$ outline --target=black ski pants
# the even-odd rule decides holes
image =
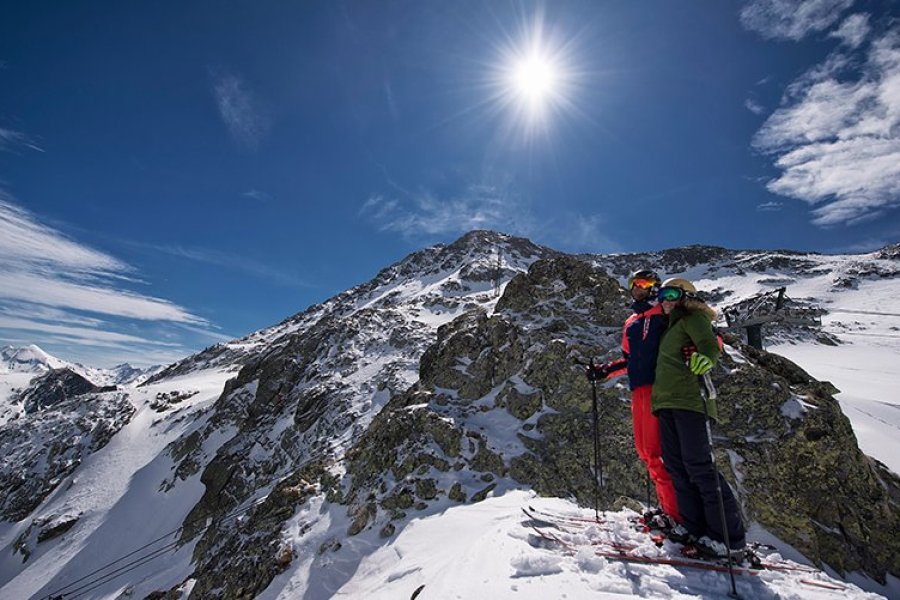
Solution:
[[[745,531],[737,502],[727,482],[714,467],[706,430],[706,416],[695,411],[675,409],[661,409],[656,413],[659,423],[663,460],[675,487],[678,506],[684,527],[697,538],[705,535],[719,542],[724,542],[724,537],[716,487],[716,477],[720,482],[731,549],[741,548],[745,542]]]

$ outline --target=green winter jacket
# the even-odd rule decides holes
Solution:
[[[702,302],[695,300],[688,300],[682,305],[677,305],[670,315],[668,328],[661,339],[655,374],[655,381],[652,392],[652,409],[654,413],[661,409],[677,409],[690,410],[703,413],[704,409],[698,377],[691,372],[685,363],[682,347],[693,344],[699,353],[703,354],[716,362],[721,354],[710,321],[715,315],[714,311]],[[708,403],[709,416],[714,420],[718,420],[716,401],[711,399]]]

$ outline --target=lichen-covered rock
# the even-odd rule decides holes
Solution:
[[[538,411],[541,409],[543,402],[541,393],[536,390],[531,390],[527,393],[520,392],[516,385],[509,382],[498,396],[496,403],[498,407],[505,407],[511,415],[522,421],[526,421]]]
[[[452,500],[463,503],[467,498],[462,486],[459,482],[455,482],[448,493],[448,497]]]
[[[480,501],[510,476],[542,493],[577,497],[586,503],[593,501],[591,390],[581,371],[572,365],[573,356],[586,351],[590,356],[610,353],[619,343],[621,323],[627,314],[625,294],[613,280],[582,262],[562,257],[534,262],[527,275],[518,277],[507,286],[492,317],[480,310],[465,314],[439,329],[437,341],[422,355],[419,383],[415,389],[392,399],[348,455],[354,498],[377,495],[387,472],[395,479],[404,478],[407,484],[399,489],[409,491],[412,458],[429,446],[455,461],[456,481],[444,483],[435,491],[457,502]],[[600,419],[602,429],[601,446],[606,454],[604,497],[610,507],[620,495],[635,495],[644,489],[643,475],[630,438],[630,411],[619,389],[600,391],[603,402]],[[474,424],[479,414],[504,413],[518,432],[519,442],[514,451],[503,451]],[[441,423],[440,431],[452,432],[455,443],[451,455],[425,429],[432,423]],[[383,498],[380,507],[389,511],[397,509],[399,494],[395,489]]]
[[[886,479],[872,461],[860,452],[850,424],[833,397],[834,389],[830,384],[815,381],[787,359],[743,346],[739,349],[754,362],[737,364],[726,357],[724,361],[730,372],[726,378],[717,370],[714,378],[719,389],[721,424],[715,429],[721,440],[721,451],[729,451],[735,480],[748,516],[800,550],[808,557],[842,572],[862,570],[883,582],[886,573],[900,573],[900,546],[893,532],[900,531],[900,513],[897,509],[897,498],[900,494],[896,478]]]

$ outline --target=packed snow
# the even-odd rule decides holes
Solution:
[[[513,598],[527,600],[596,598],[611,599],[638,598],[726,598],[730,590],[729,574],[662,564],[635,564],[602,556],[605,541],[635,545],[635,553],[676,559],[680,557],[677,547],[669,541],[659,549],[646,534],[637,531],[627,518],[637,516],[634,512],[600,513],[609,522],[603,525],[549,526],[526,516],[521,509],[529,506],[539,511],[582,518],[592,518],[595,514],[562,499],[539,498],[526,491],[511,491],[473,505],[455,506],[413,521],[391,540],[374,548],[364,539],[354,548],[336,552],[363,553],[350,580],[336,588],[320,587],[321,594],[303,598],[364,598],[368,600],[409,598],[420,588],[419,599]],[[793,563],[801,571],[759,571],[753,576],[737,576],[737,589],[742,598],[771,599],[872,599],[880,597],[807,566]],[[276,580],[260,599],[285,600],[298,597],[294,587]],[[531,527],[536,523],[560,538],[564,545],[546,540]],[[339,569],[330,575],[332,586],[348,576]]]

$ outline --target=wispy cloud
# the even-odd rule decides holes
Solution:
[[[763,113],[765,109],[761,104],[752,98],[748,98],[745,102],[745,107],[749,110],[755,114],[759,115]]]
[[[26,147],[39,152],[44,152],[44,150],[38,146],[22,132],[0,127],[0,151],[13,151],[19,147]]]
[[[219,73],[214,75],[213,92],[219,111],[220,115],[234,140],[243,147],[250,150],[256,150],[269,127],[268,119],[264,114],[255,95],[238,76],[228,73]]]
[[[136,246],[203,263],[240,271],[258,278],[270,281],[281,285],[293,287],[315,287],[310,283],[305,281],[293,274],[284,272],[254,260],[245,256],[208,249],[198,248],[188,248],[176,245],[161,245],[131,244]]]
[[[500,184],[470,184],[461,186],[461,191],[450,195],[442,196],[430,190],[421,190],[412,194],[389,178],[389,185],[394,191],[393,195],[373,194],[363,203],[358,214],[382,231],[398,233],[408,240],[416,241],[460,235],[475,229],[488,229],[526,237],[571,252],[604,250],[613,252],[620,247],[606,232],[608,228],[605,218],[599,214],[581,214],[568,211],[553,211],[552,215],[540,214],[515,191],[511,182],[500,177]]]
[[[769,201],[771,202],[762,203],[756,206],[756,210],[762,212],[777,212],[783,209],[783,202]]]
[[[400,117],[399,109],[395,99],[392,87],[389,81],[385,79],[384,84],[385,99],[390,113],[394,121],[399,121]]]
[[[397,232],[408,238],[424,236],[459,234],[475,229],[492,229],[512,233],[521,233],[532,230],[534,224],[529,212],[516,196],[501,188],[489,185],[479,184],[468,186],[463,192],[448,198],[442,198],[427,190],[422,190],[406,201],[374,194],[363,204],[359,214],[375,223],[380,230]]]
[[[564,213],[562,217],[549,222],[544,228],[545,234],[554,239],[554,246],[569,252],[618,252],[623,250],[622,246],[607,233],[611,228],[608,221],[603,215],[596,214]]]
[[[60,343],[80,344],[86,352],[89,347],[121,350],[131,353],[164,349],[169,354],[184,355],[189,351],[171,340],[136,334],[151,325],[188,326],[209,330],[211,326],[207,320],[170,301],[124,289],[123,285],[135,282],[136,273],[133,268],[113,256],[81,244],[39,221],[35,215],[17,205],[9,195],[0,191],[0,334],[0,339],[10,340],[22,338],[24,331],[32,341],[45,344]],[[132,331],[115,331],[123,326]]]
[[[843,12],[853,4],[854,0],[750,0],[742,9],[740,15],[741,21],[745,28],[756,32],[767,38],[797,41],[811,33],[825,30],[838,20]]]
[[[248,198],[259,201],[264,202],[271,200],[271,196],[267,193],[256,189],[252,189],[242,193],[242,196]]]
[[[846,18],[839,28],[830,33],[829,37],[840,39],[842,43],[852,49],[859,47],[871,31],[871,27],[869,23],[869,15],[864,13],[856,13]]]
[[[900,204],[900,29],[894,27],[873,40],[864,53],[851,54],[848,48],[834,52],[822,63],[812,68],[788,87],[781,105],[766,121],[753,139],[753,146],[774,158],[782,175],[768,182],[767,188],[774,193],[802,200],[813,206],[814,223],[823,226],[857,223],[875,218]]]

